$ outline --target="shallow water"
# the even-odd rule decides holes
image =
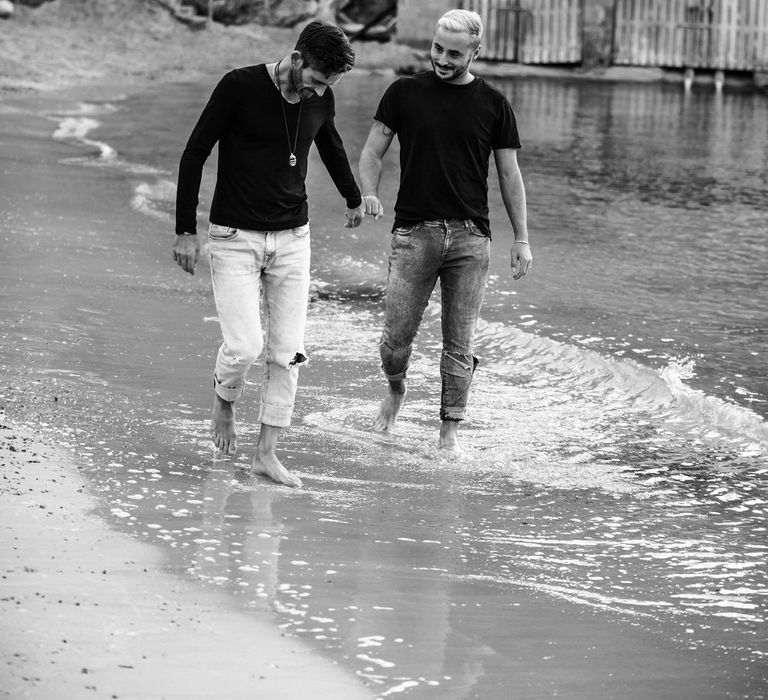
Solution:
[[[343,206],[316,160],[310,166],[314,282],[307,337],[311,360],[302,377],[296,422],[283,441],[286,464],[301,475],[306,487],[296,493],[247,478],[248,457],[256,438],[254,405],[244,399],[240,412],[242,454],[233,460],[215,458],[207,441],[209,371],[219,335],[204,263],[195,279],[175,271],[169,252],[176,162],[211,84],[181,85],[110,103],[6,105],[0,139],[7,148],[1,268],[3,403],[9,416],[41,426],[74,450],[112,525],[165,547],[169,569],[227,592],[238,605],[274,611],[277,623],[345,664],[384,696],[497,698],[517,687],[520,697],[763,697],[768,677],[766,535],[768,432],[765,205],[768,194],[768,116],[763,95],[682,93],[674,87],[523,80],[499,85],[514,103],[524,145],[519,157],[528,188],[535,267],[530,278],[514,283],[508,273],[508,243],[497,186],[491,186],[494,263],[476,351],[481,360],[464,435],[470,458],[459,464],[441,461],[436,453],[439,339],[439,306],[430,304],[414,355],[408,397],[394,442],[367,432],[382,387],[377,359],[390,218],[353,231],[343,230]],[[337,88],[338,123],[354,160],[387,77],[352,75]],[[396,147],[382,182],[391,209],[396,186]],[[214,168],[208,167],[201,200],[210,201]]]

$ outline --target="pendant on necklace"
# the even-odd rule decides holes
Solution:
[[[289,159],[289,165],[292,167],[296,165],[297,161],[297,160],[296,156],[292,153],[291,152]]]

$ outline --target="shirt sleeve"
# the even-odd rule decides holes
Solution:
[[[517,149],[521,148],[515,115],[506,97],[502,96],[496,127],[492,140],[492,150],[510,148]]]
[[[342,197],[346,200],[346,206],[351,209],[358,207],[362,201],[359,188],[354,178],[342,140],[335,126],[335,100],[329,90],[330,95],[329,116],[316,135],[314,141],[322,161]]]
[[[203,167],[214,146],[219,139],[229,120],[238,99],[237,78],[233,70],[223,77],[216,87],[201,114],[192,132],[181,157],[179,168],[176,198],[176,233],[196,233],[196,215]]]
[[[374,117],[375,120],[380,122],[393,131],[398,133],[400,124],[400,112],[399,108],[401,85],[401,80],[397,80],[388,87],[380,101]]]

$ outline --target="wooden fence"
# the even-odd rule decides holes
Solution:
[[[727,70],[768,70],[768,0],[616,0],[615,16],[614,63],[628,65],[701,68]]]
[[[478,12],[482,17],[485,29],[482,41],[482,58],[486,60],[516,62],[530,64],[557,64],[580,63],[582,54],[582,17],[580,0],[462,0],[460,7]]]

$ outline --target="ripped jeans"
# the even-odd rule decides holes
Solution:
[[[298,381],[299,366],[305,361],[304,336],[310,277],[310,244],[309,225],[278,231],[252,231],[211,224],[209,230],[209,247],[212,284],[223,340],[217,355],[214,377],[214,388],[219,397],[227,401],[235,401],[242,395],[248,371],[264,352],[264,370],[260,396],[259,422],[273,426],[284,427],[290,424]]]
[[[435,284],[440,280],[442,311],[442,335],[443,345],[440,366],[442,385],[440,415],[441,420],[462,420],[465,414],[470,385],[478,361],[473,354],[473,338],[486,287],[490,252],[490,240],[472,221],[454,220],[423,221],[414,227],[398,228],[393,231],[387,283],[385,324],[379,345],[383,372],[389,381],[405,379],[414,339]]]

